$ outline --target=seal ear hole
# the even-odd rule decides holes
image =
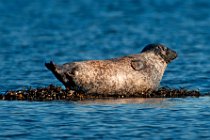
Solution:
[[[133,60],[131,61],[131,65],[134,70],[139,71],[145,68],[145,63],[141,60],[137,59],[139,60]]]

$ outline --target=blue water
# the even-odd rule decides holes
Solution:
[[[209,76],[210,72],[210,31],[210,1],[203,0],[105,0],[17,0],[0,0],[0,92],[3,93],[8,90],[17,89],[43,87],[50,84],[61,85],[54,77],[44,66],[44,62],[52,60],[59,64],[73,61],[95,59],[103,59],[121,56],[139,52],[146,44],[154,42],[160,42],[177,51],[179,56],[176,60],[169,65],[164,75],[161,85],[176,88],[199,89],[203,94],[210,91],[210,80]],[[206,139],[210,138],[209,112],[210,102],[210,97],[203,97],[201,98],[167,99],[156,99],[146,100],[142,99],[112,100],[101,100],[85,102],[36,102],[0,101],[0,139],[68,139],[90,138],[107,139],[129,139],[133,138],[162,139],[166,139],[170,138],[175,139]]]

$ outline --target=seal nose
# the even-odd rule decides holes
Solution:
[[[168,51],[167,55],[168,53],[168,59],[171,61],[178,57],[177,53],[176,52],[176,51],[168,49],[167,53]]]

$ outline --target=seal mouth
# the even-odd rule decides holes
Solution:
[[[172,50],[168,48],[167,47],[166,53],[167,54],[162,56],[164,60],[168,63],[169,63],[173,60],[178,57],[178,56],[176,52],[177,51]]]

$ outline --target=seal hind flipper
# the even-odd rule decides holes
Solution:
[[[54,62],[50,61],[49,63],[45,63],[45,65],[55,76],[60,82],[62,82],[67,89],[71,88],[76,87],[76,84],[74,83],[74,79],[77,68],[78,67],[75,67],[71,66],[75,64],[71,63],[69,64],[58,66],[60,65],[56,65]]]
[[[145,68],[146,65],[145,62],[140,59],[136,59],[131,61],[131,65],[134,70],[139,71]]]
[[[50,63],[45,63],[45,65],[55,76],[59,81],[63,83],[66,88],[67,86],[65,75],[62,70],[60,66],[56,65],[53,61],[48,62]]]
[[[50,63],[45,63],[45,65],[50,71],[51,69],[51,71],[56,69],[56,66],[54,62],[52,61],[48,62]]]

